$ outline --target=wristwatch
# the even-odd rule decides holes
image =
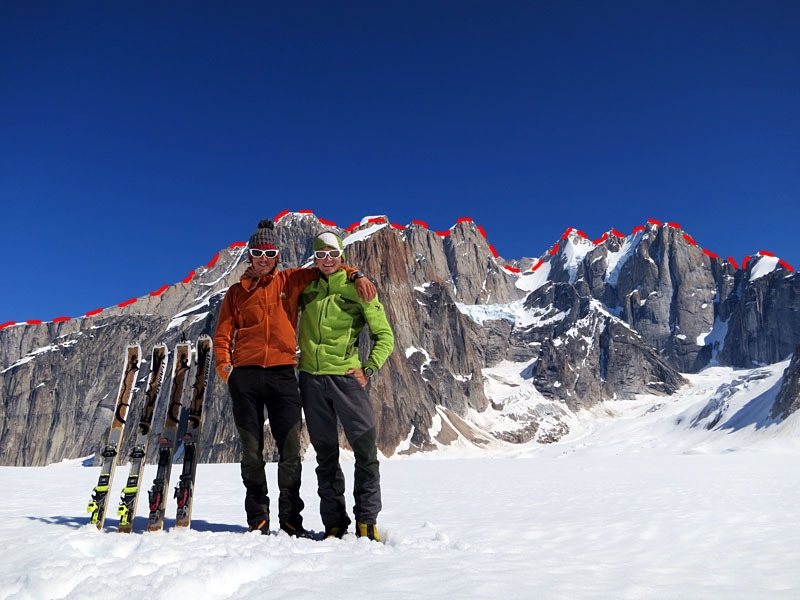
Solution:
[[[364,375],[368,378],[370,378],[375,373],[374,369],[370,367],[367,367],[363,369]]]
[[[355,280],[366,276],[359,270],[359,271],[354,272],[351,277],[351,281],[355,281]]]

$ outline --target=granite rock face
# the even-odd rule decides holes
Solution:
[[[800,277],[773,257],[758,255],[751,257],[743,270],[699,247],[691,237],[676,226],[650,224],[624,239],[609,232],[602,241],[591,242],[574,231],[566,234],[554,256],[542,256],[550,270],[548,280],[573,284],[580,296],[590,296],[600,301],[605,308],[628,324],[673,367],[681,372],[694,373],[716,360],[720,364],[749,368],[782,361],[790,357],[800,338]]]
[[[541,258],[516,261],[524,273],[506,269],[476,224],[462,219],[447,232],[435,232],[422,225],[395,226],[384,216],[366,218],[347,232],[306,213],[288,213],[275,224],[282,251],[282,268],[310,265],[313,235],[330,228],[345,237],[347,262],[361,268],[376,284],[395,333],[396,348],[385,366],[372,380],[370,393],[378,418],[379,446],[384,455],[433,449],[462,438],[478,447],[499,440],[512,443],[557,441],[568,429],[568,415],[599,403],[641,394],[670,395],[686,382],[681,373],[695,372],[712,362],[745,367],[785,360],[800,342],[800,284],[795,274],[780,266],[770,270],[769,257],[757,256],[742,270],[702,250],[677,227],[651,224],[626,238],[610,233],[594,243],[573,230]],[[213,336],[219,307],[226,290],[244,273],[244,247],[235,244],[221,252],[212,267],[199,267],[191,281],[175,284],[158,296],[146,296],[127,306],[108,308],[98,315],[63,322],[6,327],[0,333],[0,463],[7,465],[41,465],[97,453],[110,421],[126,344],[139,343],[146,360],[154,343],[165,342],[171,350],[180,339],[194,340],[203,332]],[[202,462],[238,461],[239,448],[226,387],[213,376],[209,385],[201,448]],[[121,451],[126,453],[134,433],[147,375],[144,362]],[[158,431],[166,405],[164,393],[153,426]],[[275,447],[269,444],[265,459],[276,459]],[[777,412],[796,411],[796,399]],[[369,345],[367,332],[359,345],[365,353]],[[502,369],[515,372],[512,382]],[[500,394],[492,386],[505,386]]]
[[[772,419],[784,419],[796,412],[800,407],[800,346],[798,346],[795,351],[792,359],[784,374],[780,389],[770,415]]]

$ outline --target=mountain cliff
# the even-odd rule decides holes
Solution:
[[[368,217],[345,231],[306,213],[287,213],[276,221],[284,268],[306,264],[314,234],[332,228],[345,238],[347,262],[358,266],[376,282],[396,337],[396,350],[370,385],[379,427],[379,447],[385,455],[428,450],[460,440],[479,447],[495,443],[554,442],[569,430],[569,416],[602,402],[629,399],[637,395],[669,396],[686,384],[686,376],[712,364],[748,368],[787,360],[800,342],[800,278],[784,263],[768,255],[755,255],[742,268],[703,249],[677,225],[651,222],[626,236],[613,230],[594,242],[572,229],[540,257],[507,261],[496,255],[480,227],[466,218],[445,232],[433,232],[420,222],[398,227],[384,216]],[[87,317],[56,322],[8,326],[0,330],[0,450],[3,465],[38,465],[96,453],[110,420],[125,345],[141,343],[145,357],[157,341],[172,347],[182,338],[193,340],[202,333],[213,334],[218,308],[226,290],[244,272],[244,246],[237,242],[181,283]],[[239,456],[226,387],[214,378],[210,384],[201,451],[202,461],[235,461]],[[796,408],[796,382],[783,398],[775,419]],[[139,392],[143,391],[147,369],[140,369]],[[129,426],[122,448],[127,448],[135,427]],[[135,424],[139,411],[134,403],[128,423]],[[160,427],[165,402],[153,423]]]

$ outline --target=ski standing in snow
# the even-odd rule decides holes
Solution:
[[[157,531],[163,529],[167,496],[165,492],[168,488],[181,413],[182,399],[186,389],[186,383],[191,365],[191,348],[189,342],[181,342],[176,345],[173,367],[171,389],[166,413],[164,426],[158,441],[158,456],[156,477],[149,492],[149,504],[148,531]]]
[[[140,416],[136,439],[133,445],[130,455],[130,468],[128,477],[117,512],[120,518],[118,532],[129,533],[133,530],[133,522],[135,517],[141,485],[141,478],[147,454],[153,417],[157,406],[168,362],[167,347],[160,343],[153,348],[148,384],[145,393],[145,403]]]
[[[190,527],[195,483],[198,458],[199,444],[203,421],[203,406],[205,399],[208,381],[211,370],[212,352],[212,339],[206,335],[202,335],[198,340],[196,346],[195,376],[192,388],[192,398],[188,410],[187,430],[183,437],[183,468],[174,495],[177,501],[176,527]]]
[[[136,345],[129,345],[126,350],[124,367],[114,410],[113,419],[102,454],[103,460],[98,484],[94,487],[92,498],[87,507],[87,511],[91,514],[91,523],[96,525],[99,530],[103,529],[107,505],[107,498],[113,482],[113,477],[117,462],[118,448],[123,434],[127,416],[139,367],[140,346]]]

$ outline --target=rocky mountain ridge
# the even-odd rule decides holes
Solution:
[[[479,225],[463,219],[446,232],[435,232],[418,222],[400,228],[384,217],[367,217],[346,231],[307,213],[286,213],[276,223],[284,267],[302,266],[311,254],[311,239],[321,230],[334,229],[345,237],[347,262],[357,265],[375,281],[396,335],[396,349],[371,386],[378,421],[380,450],[386,455],[428,450],[460,439],[479,447],[495,442],[556,441],[568,431],[568,416],[602,402],[631,398],[638,394],[668,397],[686,383],[684,375],[714,364],[745,368],[787,360],[800,342],[800,277],[772,257],[755,255],[743,269],[702,250],[678,226],[650,223],[626,237],[613,231],[594,243],[572,229],[543,256],[508,263],[496,254]],[[0,329],[0,448],[3,464],[38,465],[95,453],[107,427],[119,377],[119,360],[128,342],[141,343],[145,357],[154,343],[165,342],[171,348],[181,338],[192,340],[203,333],[213,334],[218,307],[226,290],[243,272],[244,247],[235,243],[190,279],[125,306],[112,307],[92,317]],[[200,458],[205,461],[236,461],[239,450],[224,386],[211,380]],[[518,380],[487,396],[501,381],[491,371],[500,365],[511,365]],[[130,424],[139,416],[133,406]],[[129,426],[124,448],[135,427]],[[782,398],[788,408],[798,402]],[[146,368],[138,385],[143,389]]]

